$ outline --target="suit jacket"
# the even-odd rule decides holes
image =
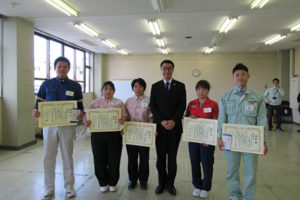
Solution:
[[[172,120],[176,122],[176,124],[172,131],[182,133],[182,119],[186,106],[186,94],[185,85],[182,83],[173,79],[172,80],[170,90],[171,91],[167,91],[163,80],[157,82],[153,84],[151,89],[150,104],[150,108],[153,115],[154,121],[157,125],[157,131],[164,129],[161,125],[162,120]]]

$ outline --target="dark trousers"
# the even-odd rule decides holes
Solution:
[[[268,108],[268,125],[269,129],[272,129],[273,128],[272,123],[272,118],[275,110],[276,112],[276,129],[280,128],[281,124],[280,108],[280,105],[278,106],[269,105]]]
[[[214,156],[215,146],[210,146],[206,147],[198,143],[195,143],[189,142],[188,147],[189,147],[189,151],[190,159],[192,170],[192,182],[195,188],[203,190],[210,191],[211,189],[213,173]],[[200,163],[201,164],[202,162],[203,174],[203,178],[202,180],[201,167]]]
[[[181,136],[181,133],[171,132],[173,131],[161,130],[163,131],[158,131],[158,134],[156,138],[156,143],[157,161],[156,166],[158,171],[159,185],[163,186],[167,184],[170,185],[174,185],[174,183],[177,171],[177,160],[176,160],[178,148]],[[168,166],[167,168],[166,166],[166,162],[168,162]],[[166,167],[168,170],[167,172]]]
[[[120,161],[122,149],[122,137],[120,132],[93,132],[91,135],[91,144],[94,158],[94,162],[95,174],[98,180],[100,186],[115,186],[118,182],[120,175],[119,169],[120,167]]]
[[[138,179],[141,183],[147,183],[149,175],[149,152],[150,148],[149,147],[145,147],[132,145],[126,145],[126,147],[128,155],[128,168],[129,180],[132,182],[136,183]],[[138,165],[138,155],[140,159],[139,166]]]

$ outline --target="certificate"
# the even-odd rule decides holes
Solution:
[[[245,125],[235,124],[227,124],[223,123],[222,128],[222,134],[232,135],[231,136],[230,152],[231,151],[244,152],[258,154],[263,154],[264,148],[264,127],[262,126]]]
[[[207,144],[216,146],[217,142],[217,120],[211,119],[197,118],[193,118],[185,117],[183,121],[183,141],[199,143],[205,143]]]
[[[71,118],[72,109],[77,107],[77,101],[50,101],[46,102],[38,102],[38,109],[40,113],[39,122],[39,126],[40,128],[44,127],[55,126],[64,126],[75,125],[78,123],[72,123],[70,122]]]
[[[125,122],[123,131],[124,131],[123,139],[123,143],[125,144],[129,144],[133,145],[149,147],[154,147],[155,145],[155,140],[156,124],[152,123],[134,122]]]
[[[89,128],[88,127],[88,131],[93,132],[105,132],[116,131],[120,131],[122,127],[121,126],[118,122],[118,119],[122,118],[121,117],[121,108],[102,108],[98,109],[87,109],[86,112],[86,116],[87,120],[91,120],[91,124]]]

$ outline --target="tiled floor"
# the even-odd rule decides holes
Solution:
[[[191,196],[193,189],[191,181],[191,170],[188,153],[187,143],[181,141],[178,156],[178,170],[175,185],[178,193],[176,197],[171,196],[166,192],[160,195],[155,195],[154,190],[157,184],[157,172],[155,166],[156,156],[155,149],[151,149],[149,187],[147,191],[141,191],[138,186],[135,190],[128,191],[127,186],[128,179],[127,166],[127,152],[123,147],[121,165],[121,173],[117,193],[100,193],[98,184],[94,174],[92,153],[89,139],[82,139],[75,142],[74,152],[76,188],[77,192],[76,200],[112,200],[125,199],[148,200],[159,199],[163,200],[172,199],[197,199]],[[300,126],[292,124],[284,124],[283,127],[286,133],[268,132],[269,146],[269,154],[266,156],[260,156],[257,180],[257,185],[256,200],[300,200],[300,134],[296,131]],[[40,199],[43,193],[43,153],[42,142],[40,139],[37,145],[32,146],[21,151],[10,151],[0,150],[0,199],[3,200],[31,200]],[[208,199],[221,200],[228,200],[229,198],[225,182],[225,169],[226,165],[223,151],[216,150],[215,155],[213,186]],[[55,199],[64,199],[65,192],[63,186],[62,162],[59,154],[57,161],[56,176],[56,192]]]

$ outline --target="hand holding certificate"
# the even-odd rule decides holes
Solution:
[[[99,132],[116,131],[120,131],[122,126],[118,123],[118,119],[122,118],[121,117],[121,109],[119,108],[106,108],[102,109],[87,109],[86,112],[86,118],[91,121],[91,125],[88,127],[88,131],[93,132]]]
[[[77,108],[77,101],[50,101],[48,102],[39,102],[38,105],[39,110],[40,114],[39,121],[39,127],[60,126],[64,126],[75,125],[78,123],[71,123],[71,116],[72,110],[73,108]]]
[[[123,143],[126,144],[130,144],[139,146],[154,147],[155,145],[155,138],[156,124],[151,123],[135,122],[125,122],[124,124],[124,128]]]
[[[217,142],[217,120],[209,119],[198,118],[192,119],[194,118],[185,117],[183,121],[183,141],[194,142],[199,143],[203,143],[215,146]]]
[[[224,122],[222,129],[223,135],[231,135],[230,150],[231,151],[244,152],[258,154],[263,154],[264,152],[264,127],[262,126],[245,125],[235,124],[225,124]]]

